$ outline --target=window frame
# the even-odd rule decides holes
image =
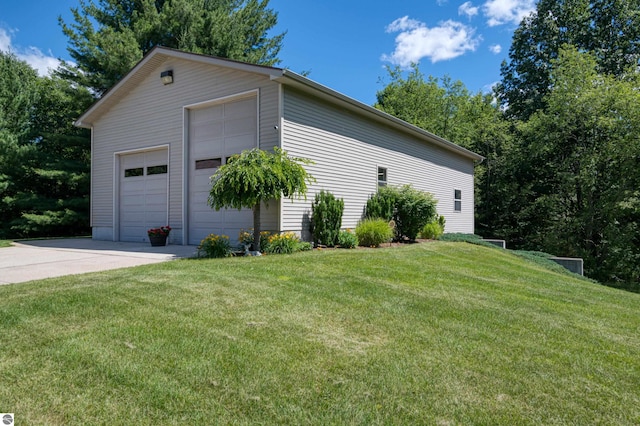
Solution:
[[[378,187],[383,187],[388,185],[388,169],[387,167],[377,166],[377,181]],[[382,175],[383,179],[380,179]]]
[[[462,190],[458,189],[454,189],[454,212],[461,212],[462,210]]]

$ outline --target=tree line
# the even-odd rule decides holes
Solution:
[[[408,71],[389,67],[386,86],[377,93],[376,107],[485,156],[485,160],[476,167],[476,232],[482,236],[506,239],[511,247],[544,251],[559,255],[583,257],[587,275],[608,284],[638,288],[640,281],[640,169],[640,131],[640,0],[540,0],[534,13],[524,19],[514,33],[508,59],[501,64],[501,80],[492,94],[472,93],[461,82],[448,78],[425,77],[416,64]],[[0,51],[0,238],[86,234],[89,228],[90,136],[86,130],[73,127],[73,121],[132,68],[152,48],[157,45],[265,65],[276,65],[285,33],[273,34],[278,14],[268,7],[268,0],[88,0],[73,10],[73,22],[59,22],[70,43],[68,49],[73,62],[64,62],[51,76],[39,77],[34,70],[11,53]]]
[[[541,0],[535,12],[523,20],[514,34],[508,60],[501,65],[501,80],[492,94],[471,94],[461,82],[445,78],[424,77],[416,64],[407,74],[397,68],[389,70],[389,84],[377,94],[376,107],[481,154],[487,159],[476,167],[476,232],[484,237],[503,238],[514,248],[543,251],[557,255],[584,258],[586,275],[605,283],[640,290],[640,77],[640,4],[639,0],[573,1]]]

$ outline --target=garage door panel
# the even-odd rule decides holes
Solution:
[[[256,98],[250,97],[245,99],[229,102],[225,104],[224,115],[225,113],[225,118],[231,119],[239,117],[244,117],[253,116],[255,117],[257,113]]]
[[[255,148],[257,144],[257,141],[255,135],[241,135],[239,136],[231,137],[225,139],[225,151],[229,153],[239,153],[245,150]]]
[[[122,193],[124,194],[137,193],[144,190],[145,184],[144,177],[137,177],[133,178],[125,177],[124,180],[126,184],[123,188]]]
[[[144,223],[145,217],[145,212],[132,212],[125,210],[120,217],[120,221],[124,226],[128,226]]]
[[[166,198],[166,184],[167,182],[165,174],[162,179],[155,179],[147,181],[147,182],[144,188],[146,194],[152,195],[159,194],[163,194]]]
[[[253,214],[252,210],[248,209],[243,209],[239,211],[236,209],[230,209],[225,212],[225,221],[229,223],[241,224],[248,223],[252,222],[253,218]]]
[[[219,223],[224,222],[225,218],[223,210],[219,211],[216,211],[212,209],[207,210],[195,211],[193,216],[197,223],[201,223],[204,224],[209,225],[213,223]]]
[[[191,206],[197,210],[211,210],[211,207],[208,206],[208,201],[209,193],[207,192],[199,192],[194,194],[193,194],[191,199],[192,203],[192,205]]]
[[[203,109],[197,109],[191,110],[190,119],[191,124],[195,124],[221,118],[224,116],[224,104],[219,104]]]
[[[241,118],[225,121],[224,133],[225,137],[244,134],[253,134],[255,135],[257,127],[257,122],[253,120],[253,117],[241,117]]]
[[[121,164],[123,169],[128,168],[139,167],[144,165],[144,158],[145,158],[143,153],[139,154],[132,154],[126,155],[121,157]]]
[[[205,141],[210,140],[217,135],[224,135],[224,121],[220,120],[222,121],[202,123],[192,127],[191,133],[191,137],[195,140],[200,141]]]
[[[138,205],[140,202],[140,195],[128,195],[121,197],[120,204],[121,207],[129,207]],[[142,191],[139,192],[142,193]]]
[[[211,178],[217,169],[207,169],[205,170],[196,171],[196,173],[194,176],[193,183],[199,188],[199,192],[208,192],[208,188],[210,188],[211,182]]]

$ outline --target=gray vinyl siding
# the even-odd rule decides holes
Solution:
[[[269,149],[278,144],[278,132],[273,129],[279,122],[279,93],[278,84],[269,80],[267,76],[175,58],[167,58],[139,80],[135,88],[93,122],[93,135],[94,145],[92,171],[93,176],[91,189],[92,205],[91,217],[94,234],[104,238],[115,225],[114,210],[114,183],[118,181],[114,174],[114,153],[144,149],[165,145],[169,146],[169,225],[173,227],[171,243],[181,243],[183,218],[183,144],[185,119],[183,110],[185,106],[213,100],[257,89],[259,90],[259,140],[261,149]],[[174,83],[164,87],[160,80],[160,72],[168,69],[173,69]],[[278,209],[270,209],[262,220],[271,227],[278,223]]]
[[[307,238],[307,219],[311,212],[311,203],[316,193],[322,189],[330,191],[336,196],[344,199],[345,207],[342,228],[354,228],[361,218],[367,198],[377,190],[377,167],[387,168],[387,181],[389,185],[411,184],[416,188],[430,192],[438,199],[437,211],[446,218],[446,232],[474,232],[473,178],[474,162],[469,159],[350,111],[344,110],[291,88],[284,87],[283,147],[290,155],[305,157],[315,162],[306,169],[318,180],[310,188],[306,200],[283,201],[281,216],[283,230],[299,231]],[[462,212],[454,212],[454,189],[462,190]]]

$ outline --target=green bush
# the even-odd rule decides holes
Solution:
[[[388,222],[393,220],[396,204],[397,195],[397,190],[392,187],[385,186],[379,188],[377,193],[370,196],[366,205],[364,217],[372,219],[381,218]]]
[[[344,200],[335,198],[333,194],[327,191],[321,190],[315,197],[312,207],[311,229],[315,243],[323,244],[330,247],[335,245],[338,241],[338,237],[340,230],[344,208]]]
[[[357,238],[359,242],[359,245],[369,247],[378,247],[380,244],[391,241],[393,237],[393,230],[386,220],[378,218],[379,219],[363,219],[357,226],[355,232]]]
[[[398,195],[396,201],[396,212],[394,218],[396,225],[396,237],[399,239],[406,238],[411,241],[415,240],[419,233],[426,224],[436,219],[436,206],[437,202],[432,194],[418,190],[409,185],[405,185],[398,189]]]
[[[358,237],[354,233],[349,230],[340,231],[338,238],[338,243],[340,247],[350,249],[358,247]]]
[[[432,194],[418,190],[408,185],[397,188],[393,187],[380,187],[378,192],[370,197],[365,208],[365,218],[381,218],[389,222],[393,220],[395,224],[395,236],[396,240],[408,239],[414,241],[424,226],[428,223],[436,219],[436,201]]]
[[[437,220],[427,223],[423,228],[421,232],[421,238],[437,240],[444,234],[445,225],[446,221],[444,216],[438,216]]]
[[[290,254],[299,251],[309,250],[312,248],[310,243],[301,241],[297,235],[292,232],[287,232],[279,234],[273,234],[267,238],[267,244],[264,251],[269,254]]]
[[[228,257],[232,255],[232,252],[229,241],[229,237],[225,235],[210,234],[204,239],[203,239],[198,247],[198,256],[202,257],[217,258]]]

